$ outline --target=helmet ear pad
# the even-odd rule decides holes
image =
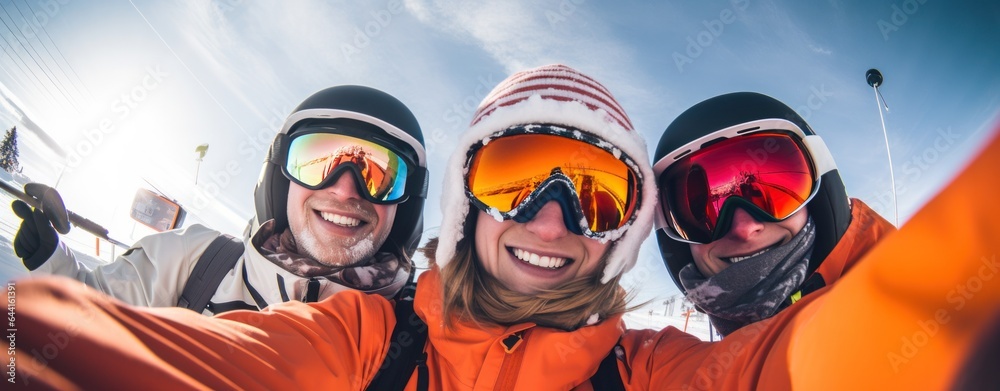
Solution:
[[[852,216],[850,203],[845,186],[837,170],[832,170],[822,175],[820,189],[806,207],[817,228],[813,251],[808,268],[807,275],[812,274],[835,247],[847,230],[850,224]]]
[[[287,198],[290,181],[285,177],[277,160],[283,154],[282,149],[287,136],[279,133],[271,144],[265,158],[259,179],[254,191],[255,206],[256,212],[253,223],[254,229],[268,219],[261,216],[269,216],[275,220],[274,232],[280,232],[288,227],[287,214]]]

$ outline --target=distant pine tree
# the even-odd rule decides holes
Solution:
[[[8,130],[0,145],[0,168],[8,172],[20,172],[21,168],[18,160],[19,156],[17,141],[17,133],[16,126],[15,126]]]

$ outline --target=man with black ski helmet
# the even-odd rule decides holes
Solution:
[[[654,154],[654,170],[659,191],[659,228],[655,233],[661,254],[675,284],[700,311],[707,313],[722,336],[746,325],[772,316],[804,296],[838,279],[879,240],[895,228],[861,201],[848,197],[834,160],[822,139],[792,108],[769,96],[749,91],[719,95],[697,104],[680,114],[664,131]]]
[[[15,251],[32,274],[57,274],[72,277],[130,304],[146,306],[184,306],[209,315],[235,309],[261,309],[272,303],[294,300],[318,301],[346,288],[394,297],[413,274],[411,258],[422,235],[422,210],[428,182],[422,133],[415,117],[404,104],[391,95],[369,87],[346,85],[324,89],[308,97],[289,115],[268,150],[254,194],[255,214],[242,241],[228,240],[231,262],[203,269],[198,264],[224,261],[220,245],[226,243],[221,232],[198,225],[143,237],[113,262],[90,270],[78,262],[45,219],[36,217],[42,213],[16,201],[12,208],[24,219],[14,241]],[[205,283],[207,270],[222,268],[221,282]]]

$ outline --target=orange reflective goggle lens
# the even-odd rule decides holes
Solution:
[[[525,200],[557,173],[571,181],[575,194],[564,193],[570,199],[559,201],[574,204],[585,221],[580,221],[580,227],[570,227],[574,232],[578,231],[589,236],[620,228],[630,221],[635,208],[638,193],[637,176],[626,161],[615,157],[612,153],[589,142],[558,135],[532,133],[508,135],[490,140],[472,153],[467,180],[467,189],[478,207],[487,211],[494,209],[505,218],[513,218],[523,206]]]

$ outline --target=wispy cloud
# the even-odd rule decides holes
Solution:
[[[633,57],[631,51],[619,42],[606,38],[608,27],[600,21],[586,3],[575,5],[571,8],[555,3],[550,4],[527,1],[490,2],[485,4],[464,2],[455,0],[406,0],[405,5],[417,18],[427,26],[447,32],[459,39],[468,40],[479,46],[511,73],[527,68],[557,61],[571,61],[577,63],[600,63],[611,57],[624,63]]]
[[[807,45],[809,49],[818,54],[826,55],[830,55],[832,54],[832,50],[818,46],[815,44],[811,43]]]
[[[475,45],[492,58],[509,74],[528,68],[551,63],[565,63],[593,76],[607,86],[626,107],[653,108],[647,103],[670,101],[673,97],[661,95],[652,77],[638,67],[641,62],[632,42],[621,41],[613,32],[613,28],[596,5],[585,2],[555,2],[511,1],[480,3],[471,3],[455,0],[405,0],[406,8],[426,26],[447,33],[455,39]]]
[[[211,72],[211,81],[223,83],[230,94],[243,104],[245,109],[252,113],[262,122],[266,123],[271,120],[271,112],[276,100],[290,95],[283,86],[282,79],[275,70],[275,65],[268,60],[269,56],[258,49],[260,45],[253,41],[253,36],[236,28],[231,20],[247,13],[242,5],[222,9],[214,2],[187,2],[179,11],[183,15],[179,19],[188,22],[187,26],[177,26],[184,39],[187,48],[194,52]]]

